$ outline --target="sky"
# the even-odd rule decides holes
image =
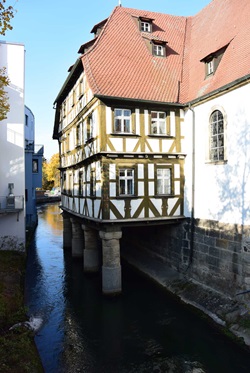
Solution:
[[[115,7],[119,5],[119,0],[96,0],[92,1],[82,0],[7,0],[6,4],[14,6],[16,11],[15,16],[11,23],[13,30],[6,32],[6,36],[0,36],[0,40],[24,44],[25,48],[25,104],[33,113],[35,117],[35,143],[44,145],[44,156],[48,161],[51,156],[59,151],[57,140],[52,139],[55,112],[53,105],[55,99],[68,75],[68,69],[80,56],[77,52],[82,44],[92,39],[94,35],[90,33],[94,25],[109,17]],[[191,16],[196,14],[213,0],[120,0],[123,7],[145,10],[181,16]]]

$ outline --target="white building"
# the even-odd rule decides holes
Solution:
[[[24,45],[4,42],[0,42],[0,68],[6,67],[6,72],[10,80],[10,84],[6,89],[9,98],[10,110],[6,120],[1,121],[0,126],[0,200],[1,207],[0,210],[0,249],[13,249],[24,250],[25,246],[25,206],[24,202],[25,190],[25,162],[24,139],[24,82],[25,54]]]

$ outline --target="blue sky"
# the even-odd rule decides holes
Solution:
[[[12,22],[13,29],[0,38],[9,42],[24,43],[26,52],[25,63],[25,103],[32,111],[35,116],[35,138],[36,144],[44,144],[44,157],[48,159],[54,154],[58,152],[58,144],[56,140],[52,140],[55,110],[53,108],[53,103],[68,74],[67,70],[76,60],[80,56],[77,52],[80,46],[94,37],[90,32],[93,26],[109,16],[115,7],[119,4],[119,0],[95,0],[91,1],[77,0],[7,0],[7,5],[15,5],[17,11]],[[211,2],[211,0],[121,0],[122,6],[126,7],[184,16],[194,15]]]

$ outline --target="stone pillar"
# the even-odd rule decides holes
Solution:
[[[68,215],[63,214],[63,247],[66,248],[71,248],[72,244],[72,227],[70,219]]]
[[[84,236],[83,231],[81,227],[81,223],[78,222],[75,218],[71,218],[72,228],[72,257],[79,258],[83,257],[84,241]]]
[[[119,241],[122,236],[122,231],[100,231],[99,234],[102,240],[102,253],[103,257],[102,274],[102,290],[103,294],[110,295],[115,295],[121,293],[122,288],[121,279],[120,249],[120,243]]]
[[[99,268],[99,263],[98,242],[98,233],[96,230],[89,227],[85,225],[82,225],[82,229],[84,230],[84,244],[85,242],[84,249],[84,272],[98,272]]]

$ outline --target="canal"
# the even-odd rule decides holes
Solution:
[[[101,295],[101,275],[87,275],[83,273],[81,260],[73,260],[69,252],[64,252],[62,238],[62,219],[58,204],[49,204],[38,207],[39,219],[38,226],[28,254],[25,290],[28,312],[30,316],[42,319],[42,326],[34,338],[46,373],[73,373],[77,372],[92,373],[164,373],[168,372],[179,373],[242,373],[250,371],[250,355],[194,314],[191,310],[176,302],[162,289],[123,264],[123,293],[119,298],[107,299]]]

